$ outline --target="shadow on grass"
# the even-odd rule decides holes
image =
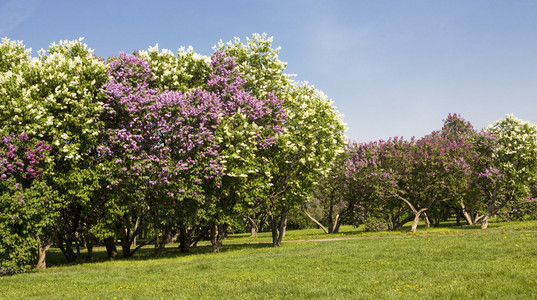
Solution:
[[[406,225],[400,230],[396,231],[374,232],[364,232],[363,227],[342,226],[337,234],[326,234],[320,229],[290,230],[284,239],[285,242],[292,242],[338,238],[349,239],[361,237],[384,237],[398,235],[406,235],[410,233],[411,225]],[[166,259],[212,253],[212,246],[205,241],[201,244],[193,248],[187,253],[182,253],[176,244],[168,244],[161,257],[154,257],[154,249],[152,245],[148,245],[139,249],[131,258],[123,258],[121,247],[118,247],[118,253],[114,261],[138,261],[143,260]],[[249,233],[231,234],[224,240],[224,244],[219,251],[222,253],[247,249],[253,249],[268,248],[272,247],[270,232],[260,232],[257,237],[251,237]],[[422,223],[418,227],[417,234],[444,234],[445,231],[460,232],[477,232],[481,230],[480,225],[467,225],[463,223],[459,225],[453,220],[444,221],[440,226],[427,228]],[[79,257],[76,262],[68,263],[61,252],[58,248],[52,248],[47,255],[47,266],[52,267],[68,265],[76,265],[88,263],[93,263],[86,261],[87,253],[86,249],[81,249]],[[535,221],[530,221],[517,224],[502,222],[493,222],[489,223],[489,228],[493,230],[501,230],[504,228],[508,230],[520,230],[535,229]],[[94,247],[94,262],[96,263],[109,261],[107,255],[105,247]]]
[[[132,257],[124,258],[122,250],[118,247],[118,252],[116,258],[112,259],[108,259],[106,248],[102,247],[95,247],[93,251],[94,261],[87,261],[88,255],[86,249],[81,249],[78,259],[74,262],[69,263],[65,258],[62,252],[57,248],[51,248],[47,255],[47,267],[53,267],[84,264],[99,263],[110,261],[139,261],[161,259],[166,259],[213,253],[212,245],[199,245],[190,249],[190,252],[184,253],[176,246],[171,244],[163,250],[162,256],[154,256],[154,249],[150,244],[137,250]],[[224,244],[220,249],[221,254],[222,253],[247,249],[271,248],[273,244],[266,242],[252,243],[230,244],[226,245],[224,240]]]

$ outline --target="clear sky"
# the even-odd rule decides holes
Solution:
[[[453,0],[447,1],[391,0],[349,1],[327,0],[252,0],[178,1],[96,0],[90,1],[0,0],[0,36],[23,41],[26,46],[34,48],[32,54],[54,42],[82,38],[98,56],[107,57],[155,45],[175,51],[180,47],[192,45],[196,52],[206,55],[212,54],[212,47],[221,40],[225,42],[237,37],[244,39],[255,33],[266,33],[274,38],[274,46],[281,46],[280,60],[288,62],[287,72],[298,75],[297,80],[306,80],[334,100],[348,127],[347,137],[361,141],[384,139],[394,136],[419,137],[441,128],[443,119],[450,113],[459,113],[477,128],[482,128],[510,113],[526,121],[537,122],[537,0]]]

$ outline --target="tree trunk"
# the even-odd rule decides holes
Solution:
[[[422,214],[424,215],[424,219],[426,226],[426,228],[430,228],[431,226],[429,218],[427,213],[425,212]]]
[[[75,242],[76,249],[76,253],[77,257],[80,257],[80,252],[81,254],[80,247],[80,236],[77,232]]]
[[[335,220],[333,220],[333,223],[329,224],[329,233],[331,234],[338,233],[341,222],[340,214],[336,214]]]
[[[69,263],[75,262],[77,258],[77,256],[72,247],[72,241],[70,237],[68,240],[64,240],[63,236],[59,233],[57,236],[57,241],[58,246],[66,259]]]
[[[325,230],[324,229],[325,233],[331,234],[333,229],[334,220],[333,219],[333,212],[334,208],[333,199],[334,191],[333,189],[330,195],[329,211],[328,214],[328,232]],[[336,217],[337,219],[337,216]]]
[[[257,233],[259,229],[255,222],[252,218],[248,216],[248,219],[251,225],[251,237],[257,237]]]
[[[273,236],[273,247],[277,247],[281,246],[282,240],[285,233],[289,209],[287,205],[282,209],[280,216],[278,217],[271,216],[272,238]]]
[[[186,253],[190,252],[190,243],[191,241],[188,229],[185,224],[185,226],[180,226],[180,234],[179,238],[180,242],[179,248],[180,248],[182,253]]]
[[[168,237],[170,229],[167,227],[163,230],[165,231],[163,233],[160,237],[157,233],[157,235],[155,238],[155,243],[154,256],[157,257],[158,257],[162,256],[163,250],[165,247],[166,241]]]
[[[419,219],[422,213],[429,209],[427,208],[423,208],[416,212],[415,211],[415,215],[413,223],[411,228],[411,232],[414,233],[417,231],[417,227],[419,222]]]
[[[330,232],[325,227],[310,214],[308,212],[306,209],[303,209],[303,211],[308,218],[310,219],[320,227],[324,232],[328,234]]]
[[[393,230],[401,230],[404,225],[409,222],[413,220],[415,218],[411,215],[400,221],[395,221],[393,226]]]
[[[461,200],[461,206],[463,215],[467,221],[469,225],[473,225],[475,224],[475,220],[473,215],[472,212],[468,212],[465,205],[463,200]]]
[[[481,229],[486,229],[488,226],[489,221],[490,217],[494,214],[496,210],[495,204],[493,201],[487,208],[483,216],[482,221]]]
[[[128,223],[133,224],[132,219],[126,223],[122,217],[120,220],[120,225],[123,229],[123,235],[121,238],[121,245],[123,252],[123,258],[129,258],[141,247],[148,244],[153,241],[153,239],[149,242],[145,242],[139,245],[134,246],[133,243],[138,233],[141,217],[137,217],[134,221],[134,228],[132,228],[127,225]],[[133,246],[135,250],[131,250]]]
[[[482,224],[481,229],[485,229],[488,227],[488,223],[491,216],[496,213],[496,211],[500,208],[496,206],[496,193],[492,193],[494,194],[489,194],[491,199],[489,204],[482,218]]]
[[[419,221],[421,214],[428,210],[432,205],[435,201],[435,198],[432,199],[427,206],[418,210],[406,199],[398,195],[397,196],[398,198],[406,203],[415,215],[414,218],[413,224],[411,228],[411,232],[414,233],[416,232]]]
[[[117,254],[117,248],[115,244],[115,237],[113,236],[105,239],[104,238],[104,243],[106,247],[108,259],[110,260],[116,258]]]
[[[140,217],[136,218],[135,226],[134,229],[135,227],[135,232],[136,232],[133,237],[132,240],[132,247],[136,247],[137,243],[137,234],[140,221]]]
[[[288,213],[289,211],[287,206],[282,214],[282,215],[280,223],[279,236],[277,241],[277,245],[278,247],[281,246],[282,240],[286,233],[286,228],[288,217]]]
[[[87,254],[86,261],[88,262],[92,262],[94,261],[93,246],[93,242],[92,238],[88,236],[86,240],[86,244]]]
[[[482,217],[482,224],[481,228],[485,230],[488,226],[489,219],[505,206],[507,203],[511,202],[514,196],[514,192],[511,192],[511,194],[506,196],[506,199],[504,199],[503,203],[497,203],[497,194],[495,193],[490,197],[491,201],[487,209]]]
[[[228,225],[226,224],[215,224],[212,229],[211,236],[211,242],[213,250],[213,253],[218,253],[225,237],[225,235]]]
[[[130,235],[126,232],[126,233],[121,240],[121,244],[123,256],[123,258],[128,258],[132,256],[131,248],[132,242],[130,238]],[[124,230],[126,231],[128,230]]]
[[[51,246],[50,239],[42,240],[40,238],[37,234],[35,238],[38,244],[38,260],[35,268],[40,270],[42,269],[46,269],[46,254]]]

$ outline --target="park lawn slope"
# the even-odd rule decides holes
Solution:
[[[364,233],[350,230],[340,235],[337,240],[323,242],[318,239],[334,237],[327,235],[317,235],[316,230],[288,232],[288,238],[297,240],[285,243],[279,248],[273,248],[263,242],[255,244],[247,237],[231,237],[220,254],[209,253],[211,247],[199,247],[191,254],[185,255],[172,248],[167,249],[164,258],[149,258],[150,248],[129,260],[120,260],[68,266],[56,266],[43,271],[0,278],[1,297],[7,299],[37,298],[45,299],[267,299],[312,298],[316,299],[371,298],[393,299],[404,298],[469,298],[528,299],[537,298],[537,223],[531,222],[492,224],[492,228],[481,230],[474,227],[421,228],[417,235],[405,232],[385,233]]]

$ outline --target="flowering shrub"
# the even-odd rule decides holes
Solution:
[[[537,126],[528,122],[525,122],[511,115],[507,115],[504,119],[496,121],[493,125],[489,126],[489,130],[496,140],[497,146],[491,156],[489,170],[482,173],[484,177],[488,179],[482,187],[485,198],[486,209],[483,216],[482,227],[487,228],[489,218],[507,206],[508,210],[511,210],[526,206],[526,199],[531,198],[532,194],[532,189],[536,186],[537,162]]]
[[[53,147],[48,157],[51,169],[41,175],[51,189],[57,193],[54,210],[45,212],[54,215],[59,211],[66,216],[80,215],[80,209],[93,197],[95,173],[94,150],[99,124],[96,120],[102,109],[100,89],[103,83],[108,80],[105,63],[93,55],[92,51],[80,41],[64,41],[50,46],[47,53],[43,50],[39,51],[39,57],[30,57],[30,50],[25,50],[23,44],[4,40],[0,47],[3,61],[12,63],[9,68],[0,70],[0,135],[8,136],[11,131],[18,135],[24,132],[32,141],[41,141]],[[52,226],[59,243],[63,243],[62,237],[71,235],[81,225],[72,223],[69,218],[61,218]],[[51,235],[40,240],[48,241]]]
[[[0,236],[0,274],[9,274],[25,270],[36,263],[39,236],[43,235],[50,227],[54,219],[54,215],[50,213],[54,201],[52,198],[53,194],[51,188],[39,177],[47,166],[46,160],[52,147],[41,141],[30,141],[25,132],[16,137],[13,133],[8,136],[3,136],[0,141]]]
[[[265,177],[267,183],[263,189],[258,190],[258,201],[271,218],[273,233],[273,246],[280,246],[289,212],[299,206],[311,196],[312,186],[330,167],[331,163],[342,149],[344,127],[341,116],[333,106],[333,102],[328,97],[305,82],[297,83],[290,80],[291,76],[283,72],[287,64],[278,59],[279,48],[272,48],[272,39],[264,35],[255,34],[243,44],[240,38],[226,44],[220,43],[217,48],[236,58],[237,66],[245,79],[245,89],[260,99],[266,99],[271,93],[282,100],[286,115],[286,120],[282,125],[282,132],[275,137],[274,145],[261,161],[259,170]]]
[[[148,62],[143,59],[144,55],[130,55],[122,54],[109,62],[110,81],[104,85],[104,93],[108,96],[101,119],[104,125],[101,130],[101,144],[97,149],[103,159],[101,166],[107,170],[110,181],[106,188],[116,195],[108,198],[124,202],[114,204],[121,213],[120,222],[125,226],[136,222],[122,219],[152,215],[155,222],[155,228],[175,226],[179,219],[193,219],[199,207],[206,206],[211,199],[213,208],[218,206],[219,190],[233,188],[228,185],[223,188],[222,177],[244,178],[255,170],[256,155],[274,143],[274,138],[282,129],[281,125],[285,120],[285,113],[278,98],[272,95],[260,100],[244,90],[244,82],[233,59],[218,51],[212,57],[206,88],[194,88],[186,92],[155,89],[151,87],[156,78]]]

